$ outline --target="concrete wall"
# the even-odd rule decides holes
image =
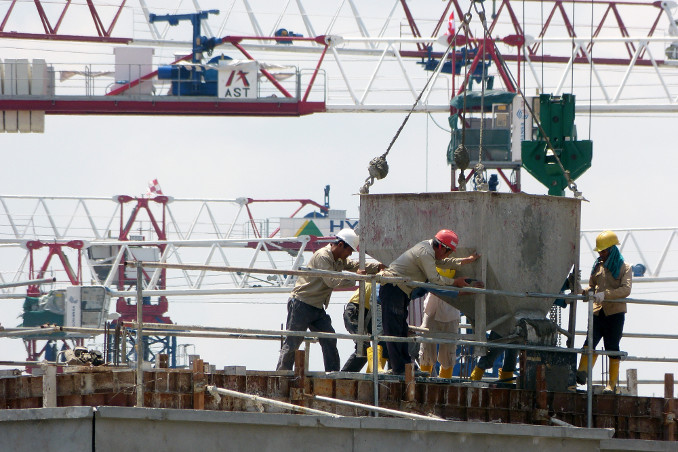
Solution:
[[[3,450],[17,452],[41,450],[62,451],[130,452],[155,450],[182,452],[220,450],[293,451],[360,451],[391,450],[400,452],[458,450],[488,451],[520,449],[581,452],[599,450],[601,441],[611,438],[612,430],[447,421],[418,421],[389,418],[332,418],[301,415],[110,407],[76,407],[44,409],[7,410],[0,411],[0,439]]]

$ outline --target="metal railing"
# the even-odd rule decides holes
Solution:
[[[378,329],[379,321],[374,321],[372,333],[362,335],[300,331],[284,331],[257,329],[203,327],[183,325],[131,323],[136,329],[137,406],[143,406],[143,360],[137,357],[143,356],[143,336],[156,335],[161,331],[167,335],[218,339],[222,338],[266,340],[279,340],[285,336],[298,336],[308,340],[313,339],[328,338],[357,341],[370,341],[375,350],[379,341],[394,342],[443,343],[472,346],[478,351],[486,347],[567,353],[586,353],[590,357],[594,352],[593,348],[580,349],[522,344],[503,343],[499,344],[489,341],[467,340],[456,334],[445,337],[440,334],[424,333],[414,337],[396,337],[384,335]],[[375,283],[394,283],[405,282],[409,285],[429,289],[440,289],[516,297],[563,298],[573,302],[580,300],[587,300],[589,309],[589,325],[593,324],[593,298],[591,293],[588,297],[583,296],[529,292],[514,292],[466,287],[462,289],[412,281],[405,278],[388,277],[380,275],[361,275],[344,272],[334,272],[312,269],[285,270],[249,268],[250,273],[264,273],[313,276],[331,276]],[[66,327],[22,328],[0,330],[0,337],[15,338],[27,337],[38,332],[42,337],[55,333],[66,333],[95,336],[107,333],[103,329]],[[171,264],[135,261],[126,264],[137,269],[137,289],[135,294],[137,301],[137,318],[143,318],[143,298],[149,294],[143,287],[143,268],[181,268],[185,270],[206,267],[183,264]],[[373,354],[373,367],[374,406],[378,408],[378,382],[380,377],[378,371],[377,354]],[[590,377],[587,382],[587,406],[588,426],[592,425],[592,408],[593,382]],[[603,355],[626,357],[628,353],[599,350],[594,353]],[[209,267],[213,271],[237,272],[242,269],[235,267]],[[624,299],[622,302],[648,304],[654,300]],[[377,290],[372,290],[371,306],[379,306],[377,299]],[[663,305],[676,306],[678,302],[658,301]],[[588,359],[588,375],[591,375],[592,359]],[[592,343],[592,328],[588,328],[589,343]],[[13,364],[27,365],[38,364],[25,362]],[[661,337],[675,339],[673,335],[665,335]],[[364,308],[364,300],[360,301]],[[3,364],[11,363],[6,360]]]

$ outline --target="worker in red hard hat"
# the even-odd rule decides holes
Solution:
[[[355,281],[341,278],[310,276],[299,276],[287,304],[288,314],[287,313],[286,331],[305,331],[309,329],[316,332],[336,333],[331,324],[331,318],[326,312],[332,292],[335,287],[350,287],[355,285]],[[334,242],[316,251],[308,263],[310,269],[328,270],[337,272],[348,271],[364,274],[374,274],[386,267],[382,263],[366,263],[364,271],[359,269],[359,262],[347,259],[358,247],[359,239],[356,233],[350,228],[346,228],[339,231]],[[277,370],[292,370],[295,352],[303,341],[303,337],[297,336],[287,336],[280,351]],[[325,371],[340,371],[340,359],[337,347],[337,339],[321,338],[319,342],[322,349]]]
[[[402,254],[382,273],[386,276],[404,277],[414,281],[458,287],[466,287],[470,285],[464,277],[450,278],[443,276],[438,272],[437,267],[443,269],[457,269],[461,264],[472,263],[480,257],[476,252],[465,258],[452,258],[451,255],[456,249],[460,239],[453,230],[443,229],[438,232],[433,239],[425,240],[418,243]],[[414,288],[405,283],[381,284],[379,291],[379,299],[382,305],[382,314],[384,334],[389,336],[406,337],[408,332],[407,316],[409,303]],[[405,365],[411,361],[407,343],[399,342],[386,342],[390,364],[393,374],[403,374],[405,370]],[[484,287],[483,282],[477,281],[471,284],[476,287]]]

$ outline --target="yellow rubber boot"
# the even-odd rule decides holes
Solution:
[[[576,380],[578,384],[582,385],[586,383],[588,377],[587,373],[588,359],[588,355],[583,354],[581,358],[580,363],[578,369],[576,373]],[[593,356],[592,368],[594,367],[598,357],[598,355],[594,353]]]
[[[501,380],[509,380],[513,378],[514,374],[514,372],[512,371],[504,371],[503,369],[499,369],[498,375],[498,379]]]
[[[424,372],[429,372],[427,373],[432,374],[433,366],[434,365],[420,365],[420,370]]]
[[[614,393],[616,389],[617,381],[618,381],[619,373],[620,359],[610,358],[609,361],[609,380],[607,385],[604,391],[606,393]]]
[[[378,371],[380,372],[384,372],[387,361],[387,359],[383,357],[383,347],[380,345],[377,346],[378,354]]]
[[[485,372],[485,370],[480,368],[476,366],[473,370],[471,375],[470,378],[471,381],[477,381],[481,380]]]
[[[373,351],[372,347],[368,347],[366,350],[367,360],[367,366],[366,373],[371,374],[373,371]]]
[[[441,367],[439,374],[440,379],[441,378],[448,379],[452,378],[453,368],[454,367]]]

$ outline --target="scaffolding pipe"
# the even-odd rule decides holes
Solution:
[[[371,335],[354,335],[342,333],[329,333],[302,331],[242,329],[243,328],[222,328],[202,327],[206,330],[228,333],[228,335],[221,336],[217,334],[194,334],[189,331],[192,327],[168,324],[145,323],[142,335],[151,336],[161,333],[181,337],[209,337],[216,338],[227,337],[244,338],[248,335],[254,336],[258,339],[265,339],[267,335],[272,339],[278,340],[280,337],[289,336],[303,337],[307,339],[314,338],[358,339],[371,340]],[[447,339],[438,336],[432,337],[421,336],[411,337],[379,336],[377,340],[387,342],[443,343],[484,347],[557,352],[564,353],[585,353],[586,349],[567,349],[560,347],[478,341],[457,339],[453,338]],[[83,335],[94,335],[105,334],[105,329],[54,326],[40,329],[41,334],[46,335],[60,333],[79,333]],[[599,350],[595,354],[626,357],[627,352]],[[667,362],[671,362],[670,358],[666,358]],[[0,331],[0,337],[2,337],[2,331]]]
[[[587,427],[592,429],[593,423],[593,416],[592,412],[593,400],[592,373],[593,363],[593,320],[594,322],[593,313],[593,308],[595,299],[593,290],[588,290],[588,327],[587,348],[585,352],[587,355]]]
[[[136,262],[137,276],[136,286],[137,292],[136,300],[137,306],[136,310],[137,318],[136,351],[136,407],[143,407],[144,396],[143,373],[144,350],[143,343],[143,269],[141,260]]]
[[[364,409],[372,412],[386,414],[399,417],[418,420],[437,421],[446,421],[438,417],[421,415],[390,409],[354,402],[332,398],[324,396],[304,394],[304,397],[315,400],[337,404],[351,407]]]
[[[262,269],[243,267],[217,266],[182,264],[173,264],[153,262],[145,262],[144,268],[158,268],[191,270],[271,274],[291,275],[325,277],[329,276],[358,281],[362,280],[381,283],[406,283],[413,286],[428,289],[440,289],[458,292],[463,292],[533,298],[557,298],[575,300],[585,300],[586,297],[578,295],[553,294],[534,292],[516,292],[468,287],[460,288],[452,286],[441,286],[412,280],[408,278],[398,277],[390,277],[379,275],[361,275],[350,272],[337,272],[326,270],[310,269],[301,266],[299,270]],[[127,265],[132,264],[128,261]]]
[[[558,419],[554,417],[550,417],[549,419],[551,423],[555,425],[564,427],[577,428],[577,427],[564,421]]]
[[[258,404],[264,404],[278,407],[307,414],[313,414],[341,418],[343,416],[328,412],[305,407],[259,396],[247,394],[227,389],[217,387],[212,385],[205,386],[205,388],[211,395],[218,399],[220,395],[224,395],[232,397],[250,400]]]
[[[41,278],[43,279],[38,279],[23,281],[8,283],[0,283],[0,289],[24,286],[46,284],[56,282],[56,278]]]

